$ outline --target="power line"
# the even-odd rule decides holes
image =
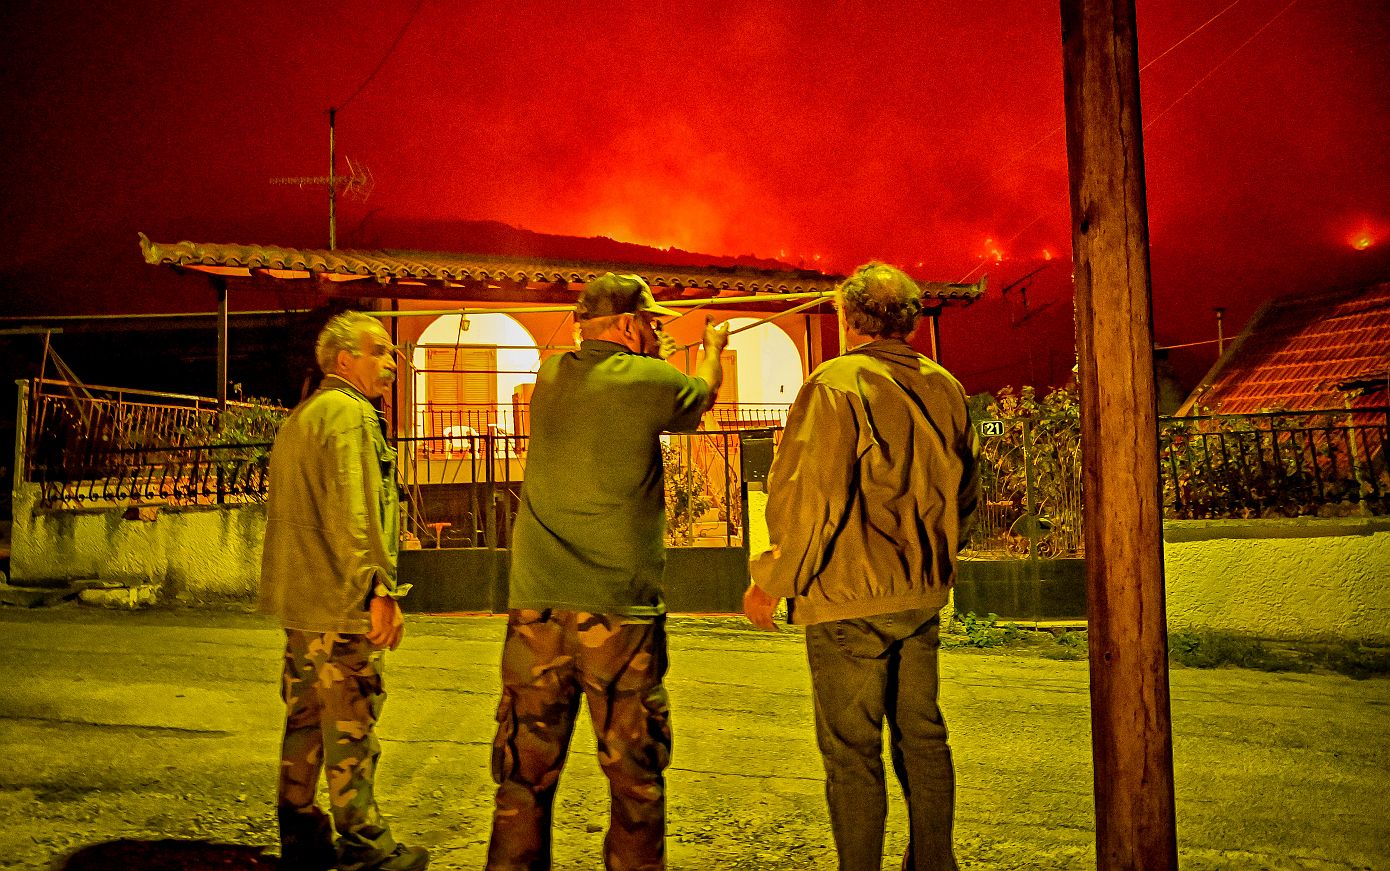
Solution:
[[[1143,130],[1146,130],[1170,111],[1175,106],[1194,91],[1223,65],[1238,53],[1291,8],[1299,0],[1292,0],[1259,28],[1239,46],[1215,65],[1185,92],[1172,102],[1161,112],[1153,118],[1145,122]]]
[[[1026,148],[965,192],[954,197],[937,210],[942,213],[948,208],[978,191],[988,182],[1018,162],[1049,140],[1063,132],[1065,125],[1061,124],[1053,128],[1032,144]],[[1230,4],[1143,65],[1139,70],[1142,72],[1152,66],[1224,15],[1242,1],[1234,0]]]
[[[335,108],[339,110],[343,109],[361,93],[373,79],[392,55],[421,8],[425,0],[418,1],[388,49],[374,69],[350,96]]]
[[[1150,127],[1167,114],[1179,103],[1192,93],[1222,66],[1242,50],[1289,10],[1298,0],[1291,1],[1258,28],[1235,49],[1215,64],[1185,92],[1171,102],[1155,116],[1144,121],[1143,130],[1148,131]],[[1236,6],[1241,0],[1234,1],[1141,67],[1141,72],[1147,69]],[[1064,125],[1060,125],[986,177],[986,181],[996,176],[1064,129]],[[1047,208],[1010,238],[1011,242],[1053,210]],[[983,181],[962,195],[953,199],[953,203],[983,187]],[[961,281],[966,280],[983,266],[983,262],[971,269]]]

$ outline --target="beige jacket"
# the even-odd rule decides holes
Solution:
[[[793,622],[807,624],[944,605],[955,577],[956,558],[976,506],[978,441],[967,412],[965,392],[953,376],[901,340],[883,339],[863,345],[816,368],[797,396],[768,477],[767,523],[773,548],[752,561],[753,579],[770,595],[788,598]]]
[[[376,581],[392,596],[401,597],[410,586],[396,584],[396,564],[399,534],[399,501],[395,469],[396,453],[386,443],[375,408],[359,391],[337,376],[326,376],[320,389],[296,407],[278,431],[272,451],[259,603],[259,610],[278,618],[283,627],[313,632],[366,633],[370,628],[369,599]]]

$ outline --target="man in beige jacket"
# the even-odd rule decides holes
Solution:
[[[768,478],[767,521],[772,548],[755,558],[744,610],[755,625],[773,630],[772,613],[779,599],[787,597],[790,620],[805,626],[818,738],[826,772],[829,813],[842,871],[879,870],[887,805],[882,753],[883,721],[888,720],[893,763],[907,802],[911,832],[904,869],[956,869],[952,845],[954,774],[944,721],[937,703],[939,615],[954,581],[958,551],[975,508],[978,443],[967,413],[966,395],[954,376],[906,344],[923,311],[920,290],[907,274],[873,262],[859,269],[839,287],[853,350],[816,368],[797,395]]]
[[[384,651],[399,646],[404,624],[397,599],[409,589],[396,581],[399,514],[394,450],[389,447],[374,404],[395,378],[395,347],[377,319],[357,311],[332,317],[318,337],[315,352],[325,377],[319,389],[299,405],[279,429],[272,449],[259,609],[277,618],[287,634],[281,692],[287,708],[277,796],[283,868],[299,871],[418,871],[429,865],[426,849],[397,844],[377,807],[373,787],[380,747],[374,729],[386,696],[382,674]],[[332,822],[314,802],[319,775],[326,774]]]

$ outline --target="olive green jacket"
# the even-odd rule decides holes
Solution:
[[[753,579],[770,595],[788,598],[792,622],[806,624],[944,606],[955,577],[956,558],[976,506],[978,440],[968,416],[965,392],[953,375],[900,340],[879,339],[822,364],[808,377],[791,409],[768,479],[767,523],[773,548],[752,560]]]
[[[409,586],[395,583],[399,530],[399,500],[395,470],[396,454],[386,443],[375,407],[358,391],[340,377],[326,376],[321,387],[295,409],[278,430],[271,453],[266,525],[258,610],[276,617],[285,628],[314,632],[366,633],[370,628],[369,599],[377,581],[393,596],[403,595]]]

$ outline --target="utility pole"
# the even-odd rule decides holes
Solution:
[[[1213,311],[1215,312],[1216,318],[1218,353],[1218,358],[1224,355],[1224,307],[1214,307]]]
[[[1177,868],[1171,729],[1169,697],[1151,297],[1134,0],[1061,0],[1066,123],[1073,238],[1082,435],[1091,709],[1098,868],[1155,871]]]

